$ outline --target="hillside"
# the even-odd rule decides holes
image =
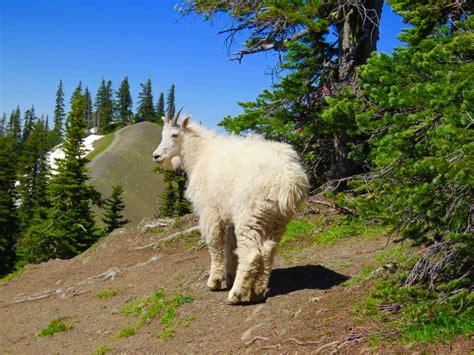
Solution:
[[[158,209],[159,203],[158,198],[162,190],[163,183],[160,175],[152,171],[156,165],[152,160],[151,155],[161,139],[161,128],[156,124],[149,122],[143,122],[127,126],[116,132],[113,141],[105,150],[94,157],[89,165],[91,173],[91,181],[105,198],[111,194],[111,187],[115,182],[124,185],[124,200],[126,207],[124,211],[124,217],[132,221],[128,225],[137,225],[144,217],[153,218]]]
[[[169,226],[145,231],[138,228],[119,229],[81,255],[69,260],[54,260],[28,268],[14,279],[0,284],[0,347],[3,353],[130,353],[163,353],[190,352],[201,353],[226,352],[272,353],[293,352],[332,353],[338,351],[354,353],[389,353],[423,352],[444,354],[451,353],[467,353],[474,348],[474,342],[459,338],[450,345],[405,345],[398,343],[385,343],[369,344],[370,334],[381,326],[377,321],[368,321],[356,316],[353,310],[363,298],[370,285],[370,281],[359,282],[353,277],[360,274],[369,267],[379,267],[375,256],[385,254],[393,247],[382,234],[356,235],[321,243],[307,243],[303,240],[288,242],[279,253],[272,272],[270,297],[262,304],[242,306],[230,306],[225,304],[227,292],[209,292],[206,287],[209,256],[196,233],[188,233],[168,242],[158,242],[177,231],[196,225],[196,217],[188,216],[176,223],[168,220]],[[309,235],[317,239],[337,216],[333,210],[310,206],[298,218],[302,222],[312,221],[314,227]],[[38,337],[37,333],[57,318],[73,328],[51,336]]]

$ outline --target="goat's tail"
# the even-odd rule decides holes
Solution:
[[[283,215],[292,215],[297,212],[299,206],[306,196],[308,192],[309,186],[308,178],[298,159],[295,152],[295,159],[288,164],[286,166],[280,177],[277,185],[278,191],[277,198],[280,211]]]

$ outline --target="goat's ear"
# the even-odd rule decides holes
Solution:
[[[181,127],[182,129],[186,129],[188,126],[190,122],[191,116],[188,114],[187,114],[182,118],[181,123]]]
[[[169,122],[169,120],[166,115],[161,117],[163,118],[162,119],[165,124],[168,124]]]

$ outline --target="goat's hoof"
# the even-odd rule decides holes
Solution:
[[[269,288],[265,287],[255,287],[252,291],[250,299],[252,302],[256,302],[256,303],[264,301],[266,299],[269,292]]]
[[[229,293],[226,303],[231,305],[235,305],[245,303],[249,301],[249,299],[248,295],[242,294],[242,292],[241,291],[231,290]]]
[[[212,291],[218,291],[223,290],[223,280],[218,278],[212,278],[210,276],[207,282],[207,287]]]

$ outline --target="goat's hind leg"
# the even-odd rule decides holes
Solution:
[[[235,304],[249,302],[261,301],[263,299],[256,296],[253,292],[253,287],[258,276],[263,271],[263,260],[257,240],[259,239],[258,233],[254,230],[245,228],[245,232],[240,231],[236,232],[237,244],[238,266],[235,280],[228,296],[228,303]]]
[[[265,298],[269,290],[269,281],[273,263],[274,257],[277,251],[278,244],[284,232],[286,223],[284,221],[280,221],[275,218],[274,223],[269,228],[268,235],[269,239],[263,242],[262,249],[261,249],[263,261],[263,265],[262,272],[258,275],[253,288],[253,291],[256,297],[260,297]]]
[[[212,290],[215,291],[223,289],[224,275],[224,240],[225,230],[223,222],[218,213],[214,210],[210,209],[202,212],[200,218],[200,224],[206,240],[211,258],[210,274],[206,285]]]

